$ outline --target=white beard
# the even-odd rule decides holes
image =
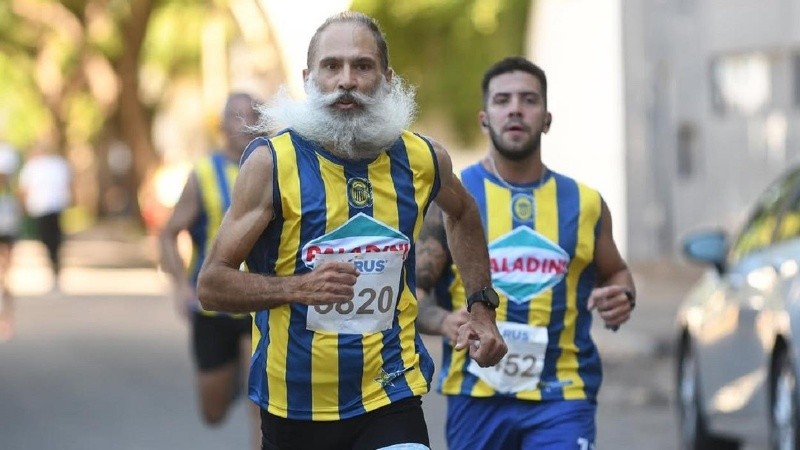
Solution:
[[[255,130],[261,133],[271,133],[283,127],[289,127],[305,138],[319,144],[337,156],[349,160],[373,160],[396,141],[413,120],[416,112],[415,93],[412,88],[404,84],[400,77],[394,76],[390,84],[384,78],[373,94],[368,95],[354,91],[337,91],[326,94],[322,92],[316,82],[310,77],[306,83],[307,100],[292,99],[286,88],[282,87],[269,103],[258,107],[260,118]],[[330,107],[343,97],[347,97],[361,106],[351,111],[339,111]]]

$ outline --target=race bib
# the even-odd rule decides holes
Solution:
[[[502,393],[514,393],[536,389],[539,383],[544,364],[544,358],[548,342],[548,335],[546,327],[535,327],[525,324],[506,322],[498,322],[497,326],[507,345],[508,352],[499,363],[492,367],[481,368],[474,360],[470,360],[467,370],[482,380],[495,390]]]
[[[360,274],[354,287],[354,297],[345,302],[334,304],[309,306],[307,316],[307,329],[317,332],[341,334],[369,334],[384,331],[391,328],[399,294],[400,281],[403,265],[403,252],[368,252],[367,253],[317,254],[314,260],[314,266],[327,261],[349,262],[354,264]]]

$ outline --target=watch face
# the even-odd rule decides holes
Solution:
[[[486,288],[483,292],[484,297],[486,300],[488,302],[495,307],[499,306],[499,297],[497,293],[494,289],[490,288]]]
[[[496,309],[499,305],[499,297],[497,293],[492,288],[488,287],[484,287],[484,288],[470,295],[467,299],[468,311],[471,311],[472,304],[477,303],[481,303],[485,304],[488,308],[492,309]]]

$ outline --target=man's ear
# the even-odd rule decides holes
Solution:
[[[478,115],[479,124],[484,132],[487,130],[489,126],[486,113],[484,111],[480,111]]]
[[[390,66],[384,73],[387,83],[390,83],[392,80],[394,73],[393,69]]]
[[[552,122],[552,116],[550,112],[547,112],[545,117],[544,120],[544,125],[543,132],[547,133],[548,132]]]
[[[310,71],[307,69],[303,69],[302,74],[303,82],[304,88],[306,84],[310,75]]]

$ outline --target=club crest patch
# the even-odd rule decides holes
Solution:
[[[515,219],[521,222],[532,222],[534,211],[534,204],[533,197],[528,194],[516,194],[512,199],[512,212]]]
[[[360,178],[351,178],[347,184],[347,192],[349,205],[355,208],[362,208],[371,207],[373,203],[373,191],[371,183],[368,179]]]

